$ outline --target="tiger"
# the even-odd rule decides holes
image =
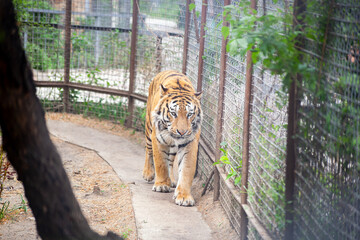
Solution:
[[[179,72],[171,70],[158,73],[151,82],[149,87],[146,114],[145,134],[146,146],[146,151],[145,164],[143,170],[143,177],[148,183],[155,179],[152,190],[156,192],[170,192],[170,188],[175,188],[173,198],[178,206],[192,206],[196,203],[191,193],[191,188],[196,170],[198,148],[201,130],[202,114],[200,103],[202,92],[195,92],[194,88],[189,78],[185,75]],[[174,167],[178,168],[177,169],[178,178],[176,182],[174,175]]]

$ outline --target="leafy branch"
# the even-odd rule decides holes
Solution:
[[[284,89],[285,91],[290,85],[292,77],[299,73],[309,79],[313,78],[315,68],[302,60],[303,55],[298,46],[300,37],[305,37],[309,39],[316,39],[315,32],[309,27],[305,27],[299,24],[291,28],[293,20],[292,11],[279,9],[274,13],[270,13],[260,16],[257,11],[251,8],[249,2],[242,1],[237,5],[229,5],[224,7],[224,13],[226,21],[230,22],[230,27],[222,26],[222,34],[224,38],[229,37],[229,41],[227,47],[227,51],[232,55],[245,55],[247,51],[252,51],[252,62],[255,64],[262,64],[264,70],[268,70],[274,75],[278,75],[282,76]]]
[[[241,165],[237,167],[233,166],[231,161],[229,160],[228,153],[226,149],[227,143],[225,142],[223,142],[219,145],[221,145],[220,151],[222,152],[222,155],[219,160],[213,163],[214,167],[215,165],[219,165],[221,166],[226,165],[230,167],[230,170],[227,176],[226,180],[230,179],[230,178],[234,177],[234,184],[237,185],[241,182],[241,173],[237,172],[237,169],[241,168],[242,163]]]

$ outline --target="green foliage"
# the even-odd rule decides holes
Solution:
[[[8,201],[4,201],[6,202],[2,203],[2,206],[0,210],[0,220],[3,219],[8,211],[8,209],[10,202]]]
[[[195,3],[190,3],[189,6],[189,10],[190,12],[194,10],[192,9],[195,9],[196,6]]]
[[[134,130],[133,135],[135,132],[135,128],[136,130],[145,131],[146,113],[146,107],[142,107],[136,106],[135,108],[133,122],[132,127],[133,125]]]
[[[11,211],[18,210],[23,210],[26,214],[28,209],[27,207],[27,204],[25,200],[21,194],[20,193],[21,203],[19,205],[15,205]]]
[[[39,70],[43,70],[59,68],[63,68],[64,64],[64,59],[62,55],[63,52],[64,42],[61,36],[61,30],[54,28],[48,24],[58,24],[60,21],[60,15],[43,13],[30,13],[27,9],[55,10],[49,1],[23,0],[14,0],[15,8],[17,12],[17,19],[20,24],[20,29],[23,34],[24,45],[29,60],[33,68]]]
[[[189,11],[192,12],[195,8],[196,7],[195,3],[190,3],[189,6]],[[200,16],[200,12],[198,11],[195,12],[197,18],[198,17]]]
[[[0,149],[0,199],[1,197],[4,185],[4,183],[7,178],[8,170],[10,166],[10,162],[6,159],[6,156],[2,146],[1,144]]]
[[[226,19],[230,23],[230,27],[223,26],[222,31],[223,37],[231,36],[226,50],[233,55],[245,55],[247,51],[252,51],[252,60],[254,64],[262,64],[263,68],[268,70],[275,75],[281,75],[283,80],[283,85],[285,90],[289,87],[293,77],[297,74],[300,73],[308,79],[315,81],[313,75],[315,68],[300,59],[304,56],[297,47],[299,38],[305,36],[314,40],[315,37],[311,28],[303,28],[303,26],[291,27],[293,19],[292,14],[287,13],[280,9],[274,14],[269,13],[258,17],[257,11],[250,8],[250,2],[246,1],[242,1],[236,6],[234,5],[224,6]],[[288,10],[292,13],[292,8]]]
[[[180,15],[180,8],[179,1],[177,0],[159,0],[155,1],[142,1],[140,5],[140,13],[146,16],[146,15],[150,16],[154,18],[159,18],[171,20],[177,20],[179,15]]]
[[[128,228],[130,229],[128,229],[121,233],[121,237],[125,239],[126,239],[130,236],[129,235],[132,231],[132,229]]]
[[[241,162],[240,165],[241,166],[235,167],[233,164],[229,159],[228,154],[227,147],[227,143],[225,142],[223,142],[219,145],[221,145],[220,151],[222,152],[222,157],[221,155],[220,159],[213,163],[213,165],[219,165],[221,166],[226,165],[230,169],[227,175],[226,181],[227,180],[231,178],[234,180],[234,184],[237,185],[241,182],[241,173],[238,171],[242,166]]]

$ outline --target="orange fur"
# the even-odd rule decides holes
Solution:
[[[176,204],[184,206],[192,206],[195,202],[191,194],[191,187],[196,168],[198,145],[200,136],[202,113],[200,105],[200,99],[201,93],[196,93],[190,81],[184,74],[174,71],[165,71],[160,73],[154,78],[149,87],[147,106],[145,134],[146,134],[146,157],[143,172],[144,179],[149,182],[155,178],[155,182],[153,187],[153,191],[162,192],[169,192],[171,188],[176,186],[174,197]],[[174,175],[173,168],[174,162],[177,162],[178,172],[179,177],[177,183]]]

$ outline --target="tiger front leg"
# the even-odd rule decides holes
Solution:
[[[176,166],[177,159],[176,156],[177,148],[173,147],[172,147],[170,148],[169,149],[168,158],[168,162],[169,168],[168,166],[170,181],[171,179],[171,187],[174,188],[176,187],[176,180],[174,174],[174,165]]]
[[[181,149],[178,154],[179,160],[178,158],[179,170],[179,178],[177,186],[175,190],[174,197],[176,204],[182,206],[192,206],[196,203],[191,193],[191,188],[195,173],[196,169],[197,156],[198,144],[198,140],[195,139],[192,143],[188,144],[185,148]]]
[[[153,140],[153,147],[154,155],[153,153],[154,158],[155,176],[155,182],[153,186],[152,190],[158,192],[169,192],[171,188],[171,181],[169,176],[168,165],[166,157],[165,157],[161,147],[157,141],[156,139],[154,142]]]
[[[145,164],[143,170],[143,177],[147,182],[151,182],[154,179],[155,175],[154,165],[153,156],[153,152],[151,147],[150,149],[147,145],[146,149],[146,153]]]

